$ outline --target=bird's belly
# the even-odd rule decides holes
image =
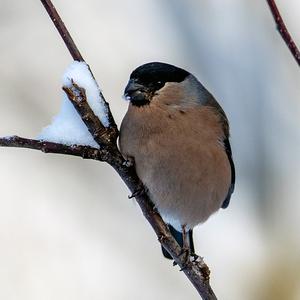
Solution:
[[[209,216],[219,209],[227,195],[230,184],[230,166],[225,152],[223,148],[219,143],[203,146],[194,142],[191,144],[187,142],[183,145],[155,145],[155,151],[152,151],[152,147],[148,145],[147,149],[135,157],[137,172],[142,181],[147,188],[151,199],[166,222],[171,224],[178,229],[183,225],[192,228],[198,224],[207,220]]]
[[[224,147],[220,141],[224,138],[222,129],[219,125],[219,118],[210,108],[192,109],[181,112],[176,110],[156,109],[150,105],[141,111],[135,111],[134,107],[126,114],[121,127],[120,146],[122,154],[126,157],[133,157],[135,162],[136,170],[139,177],[148,190],[151,199],[166,222],[171,224],[179,230],[182,224],[191,228],[207,220],[209,216],[220,208],[228,193],[231,182],[231,167]]]

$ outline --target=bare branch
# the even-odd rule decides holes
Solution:
[[[294,57],[299,66],[300,66],[300,52],[296,45],[287,28],[282,18],[278,8],[275,2],[275,0],[267,0],[268,3],[272,14],[274,19],[277,26],[277,28],[283,39],[290,50],[290,51]]]
[[[84,60],[74,42],[63,22],[56,10],[54,6],[50,0],[41,0],[41,1],[49,15],[55,26],[59,32],[63,40],[74,60],[79,61],[84,61]]]
[[[45,153],[49,153],[62,154],[76,156],[81,157],[85,159],[91,159],[101,161],[107,161],[109,154],[107,150],[101,149],[97,149],[89,146],[77,145],[72,145],[70,146],[58,143],[50,142],[41,140],[37,140],[19,137],[20,136],[9,136],[7,137],[0,138],[0,146],[5,147],[9,147],[26,148],[30,149],[39,150]]]

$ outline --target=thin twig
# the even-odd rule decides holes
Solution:
[[[39,150],[45,153],[49,153],[62,154],[76,156],[81,157],[85,159],[91,159],[101,161],[106,161],[108,154],[106,150],[93,148],[94,147],[79,145],[72,145],[70,146],[63,144],[39,140],[30,139],[17,136],[10,136],[6,137],[0,138],[0,146],[5,147],[9,147],[26,148],[30,149]]]
[[[63,22],[59,15],[54,6],[50,0],[41,0],[41,1],[49,15],[55,26],[63,38],[63,40],[69,51],[75,61],[84,61],[83,57],[82,56],[74,42],[71,36]]]
[[[275,2],[275,0],[267,0],[278,30],[289,49],[299,66],[300,66],[300,52],[298,48],[290,34],[282,18],[278,8]]]

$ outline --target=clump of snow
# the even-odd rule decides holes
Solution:
[[[60,112],[53,119],[51,124],[44,128],[38,137],[38,139],[70,145],[76,144],[87,145],[98,148],[100,147],[95,141],[82,120],[64,92]],[[106,128],[110,125],[107,117],[107,110],[102,98],[100,96],[100,90],[92,76],[86,63],[82,62],[77,62],[75,61],[68,67],[63,76],[63,85],[68,87],[72,85],[72,80],[79,86],[85,89],[88,103],[95,114]]]
[[[60,111],[53,119],[51,124],[44,128],[37,139],[69,145],[79,144],[77,145],[86,145],[94,147],[99,148],[98,144],[95,141],[82,120],[76,110],[71,103],[66,95],[64,93]]]
[[[103,100],[100,95],[100,90],[89,69],[87,63],[83,62],[74,61],[66,70],[63,76],[63,82],[64,86],[70,87],[72,84],[72,80],[79,86],[85,89],[88,103],[91,108],[95,114],[99,118],[101,122],[105,127],[109,127],[109,122],[107,116],[107,109],[105,105]]]

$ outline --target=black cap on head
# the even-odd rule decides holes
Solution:
[[[182,82],[189,74],[189,72],[175,66],[169,64],[158,62],[152,62],[140,66],[131,73],[130,79],[135,79],[139,82],[146,85],[157,82],[164,82],[162,83],[171,82]]]

